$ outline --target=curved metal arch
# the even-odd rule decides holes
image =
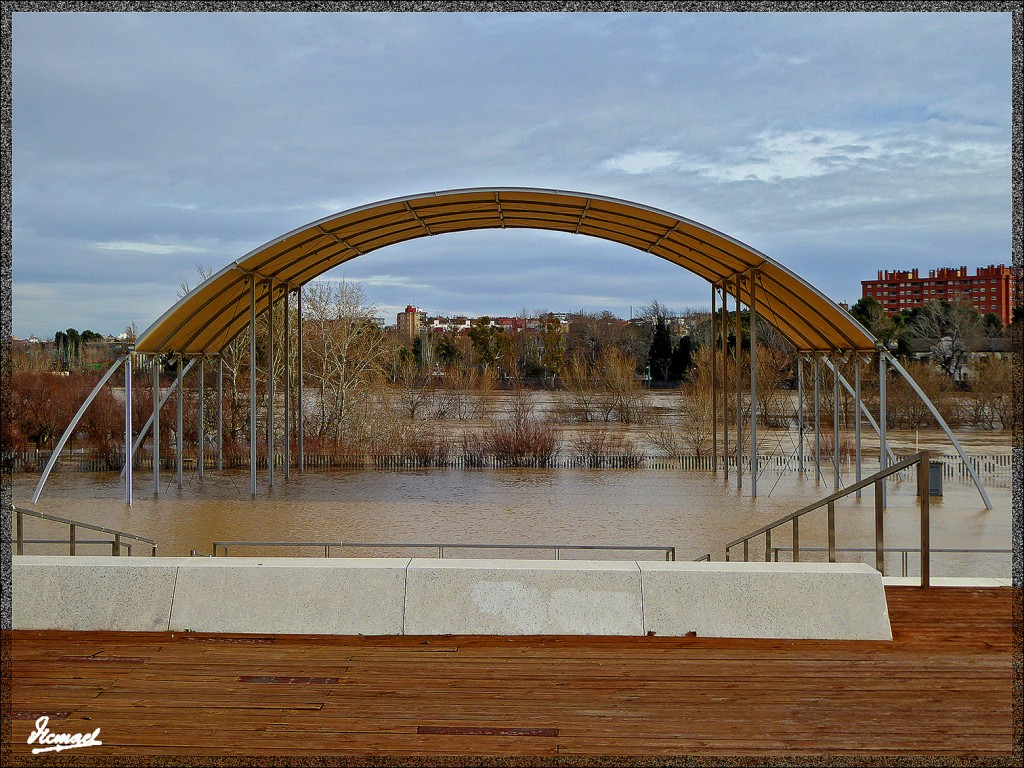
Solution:
[[[204,281],[169,309],[139,337],[135,348],[142,353],[171,352],[186,355],[217,353],[248,325],[248,312],[232,311],[246,299],[246,279],[252,275],[298,287],[346,261],[381,248],[421,237],[481,229],[540,229],[585,235],[624,244],[671,262],[714,284],[755,268],[759,276],[759,298],[779,310],[766,313],[764,318],[801,351],[875,350],[877,340],[842,308],[801,277],[759,251],[723,233],[676,214],[621,199],[585,193],[533,188],[491,187],[442,191],[398,197],[352,208],[309,223],[256,248]],[[269,304],[265,290],[257,296],[257,313],[262,313]]]

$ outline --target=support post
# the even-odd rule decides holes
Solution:
[[[879,462],[879,471],[883,471],[888,467],[887,456],[887,431],[886,358],[884,350],[879,350],[879,437],[880,441]],[[876,494],[876,500],[880,498],[881,507],[886,507],[887,478],[883,478],[877,482],[881,483],[880,496]]]
[[[814,439],[815,471],[816,483],[820,483],[822,479],[821,470],[821,454],[820,437],[821,429],[820,406],[820,368],[819,357],[816,352],[813,357],[813,396],[814,402]]]
[[[133,502],[133,489],[132,485],[133,479],[132,471],[133,453],[132,447],[133,439],[133,431],[132,427],[133,419],[132,386],[132,358],[134,351],[133,347],[129,346],[125,360],[125,394],[124,398],[125,416],[125,462],[124,466],[125,478],[125,502],[129,507]]]
[[[722,390],[723,412],[723,446],[724,468],[724,478],[727,483],[729,479],[729,400],[728,377],[728,357],[727,350],[728,322],[726,282],[722,280],[722,310],[721,333],[722,365]]]
[[[200,355],[199,359],[198,408],[197,474],[199,479],[203,479],[204,475],[205,449],[205,356]]]
[[[805,435],[804,412],[803,383],[803,356],[798,354],[797,359],[797,402],[798,450],[798,467],[801,477],[803,477],[804,471]]]
[[[712,423],[713,427],[712,438],[713,470],[717,475],[718,467],[718,396],[717,333],[717,310],[716,303],[717,285],[712,283],[711,292],[711,341],[710,345],[711,361],[712,411]]]
[[[752,498],[756,498],[757,492],[758,459],[757,450],[757,365],[756,302],[756,272],[752,272],[750,279],[749,313],[750,317],[750,367],[751,409],[751,464],[750,469]]]
[[[930,587],[930,485],[929,481],[930,455],[929,451],[923,451],[918,465],[917,482],[920,502],[921,566],[921,587],[926,588]]]
[[[256,285],[255,274],[249,277],[250,285],[249,360],[249,419],[250,423],[249,436],[250,448],[249,452],[250,462],[250,488],[251,496],[255,499],[257,486],[257,465],[256,444],[257,436],[256,413]]]
[[[268,279],[266,282],[268,301],[267,315],[268,337],[267,390],[267,444],[268,466],[268,487],[272,488],[274,483],[274,467],[275,453],[274,436],[275,376],[274,303],[274,284]]]
[[[855,371],[855,462],[855,480],[859,483],[862,478],[862,464],[861,425],[862,421],[861,410],[862,405],[861,388],[861,358],[859,353],[855,353],[854,358],[856,362]],[[861,499],[861,489],[856,490],[856,498]]]
[[[297,379],[297,465],[300,472],[304,471],[304,428],[303,424],[304,400],[304,372],[303,337],[302,286],[299,286],[296,293],[297,305],[297,340],[298,344]]]
[[[289,303],[290,287],[286,286],[283,299],[284,319],[284,399],[285,403],[284,414],[284,476],[286,481],[290,479],[291,454],[290,450],[291,438],[291,413],[292,403],[291,399],[290,334],[290,308]]]
[[[834,475],[834,490],[838,491],[841,483],[840,450],[840,405],[839,370],[840,358],[837,351],[834,355],[833,378],[833,453]]]
[[[742,403],[742,380],[740,363],[741,357],[741,341],[742,337],[741,328],[740,303],[741,275],[737,273],[735,277],[735,349],[736,365],[735,363],[736,389],[737,425],[736,434],[737,454],[737,490],[742,490],[742,416],[743,412]]]
[[[217,434],[216,445],[216,469],[220,472],[223,468],[223,363],[223,359],[222,354],[217,354],[217,426],[216,430]]]
[[[183,487],[183,393],[182,358],[179,354],[176,358],[176,381],[177,385],[176,402],[175,440],[176,452],[176,484],[180,491]]]
[[[153,448],[153,471],[154,497],[159,497],[160,481],[160,393],[159,387],[160,379],[160,372],[159,353],[154,355],[151,366],[152,370],[153,398],[153,426],[152,430]]]

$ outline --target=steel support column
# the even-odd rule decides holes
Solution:
[[[751,464],[750,469],[752,498],[756,498],[757,492],[758,459],[757,450],[757,358],[756,309],[756,284],[757,272],[751,272],[750,281],[749,308],[750,332],[750,358],[751,420]]]
[[[197,469],[197,475],[199,479],[203,479],[204,475],[205,449],[205,356],[201,355],[198,360],[199,364],[198,419]]]
[[[717,330],[717,307],[716,303],[717,285],[712,283],[711,290],[711,322],[710,353],[712,397],[712,423],[713,427],[712,438],[713,471],[717,474],[718,468],[718,373]]]
[[[797,360],[797,402],[798,450],[798,467],[801,478],[805,470],[804,464],[805,442],[804,407],[803,388],[803,356],[798,353]]]
[[[180,491],[183,487],[183,403],[182,359],[179,354],[176,358],[176,382],[177,386],[176,405],[175,437],[176,455],[176,484]]]
[[[124,376],[125,388],[124,406],[125,416],[125,461],[124,465],[125,481],[125,500],[127,505],[131,506],[133,502],[133,489],[132,484],[133,480],[132,467],[133,456],[132,445],[133,441],[132,430],[133,415],[132,390],[132,363],[133,349],[129,347],[125,360],[125,372]]]
[[[266,283],[268,300],[267,318],[268,335],[267,388],[267,444],[268,466],[268,487],[272,488],[274,483],[275,446],[274,439],[275,373],[274,303],[274,285],[269,279]]]
[[[153,425],[152,429],[153,449],[153,471],[154,497],[158,497],[160,486],[160,393],[159,385],[160,381],[160,369],[159,354],[154,354],[151,367],[153,390]]]
[[[814,410],[814,439],[815,473],[816,483],[820,483],[822,479],[821,470],[821,460],[820,439],[821,429],[820,406],[820,368],[819,357],[816,352],[813,356],[813,388]]]
[[[735,359],[737,424],[736,437],[737,473],[737,490],[742,490],[742,418],[743,414],[742,401],[741,348],[742,335],[741,330],[740,303],[741,275],[736,273],[735,280]]]
[[[883,471],[888,467],[887,456],[887,428],[886,355],[884,351],[879,350],[879,438],[880,442],[879,461],[879,471]],[[883,478],[879,481],[881,490],[881,506],[886,506],[887,478]]]
[[[300,285],[296,290],[297,322],[297,351],[298,357],[297,366],[297,466],[300,472],[304,470],[304,428],[303,424],[304,400],[303,314],[302,305],[302,288]]]
[[[220,472],[223,468],[223,359],[221,354],[217,354],[217,408],[216,469]]]
[[[256,280],[254,275],[249,277],[250,285],[249,351],[249,436],[250,448],[249,452],[250,464],[250,488],[251,496],[255,499],[257,487],[257,458],[256,443],[257,439],[256,408]]]
[[[291,454],[290,450],[291,438],[291,413],[292,403],[291,399],[290,334],[290,308],[289,303],[290,287],[286,286],[283,298],[284,322],[284,400],[285,404],[284,413],[284,477],[286,481],[290,479]]]
[[[839,382],[839,370],[840,358],[838,353],[835,353],[835,358],[833,370],[833,452],[834,474],[834,490],[838,491],[841,481],[840,452],[840,412],[839,399],[840,395]]]
[[[723,431],[724,478],[727,483],[729,479],[729,403],[727,343],[728,339],[728,322],[726,281],[722,280],[722,309],[721,332],[722,368]]]
[[[861,358],[859,353],[854,353],[854,360],[856,361],[855,374],[855,473],[855,481],[859,483],[862,478],[862,442],[861,425],[862,421],[861,410],[862,399],[861,394]],[[861,498],[861,489],[856,490],[856,498]]]

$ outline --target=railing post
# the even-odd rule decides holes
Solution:
[[[119,534],[115,534],[113,546],[113,554],[116,556],[120,556],[121,538]]]
[[[929,482],[930,454],[927,450],[919,453],[917,486],[920,500],[921,546],[921,588],[928,588],[930,584],[930,493]]]
[[[835,507],[834,502],[829,502],[827,506],[828,551],[828,558],[830,563],[836,563],[836,543],[835,520]]]
[[[73,524],[69,526],[69,554],[73,557],[76,553],[76,526]]]
[[[884,562],[884,517],[881,484],[876,481],[875,485],[875,567],[883,576],[885,575]]]
[[[743,550],[744,562],[748,562],[749,558],[749,539],[745,539],[743,543]]]
[[[16,508],[15,512],[16,518],[16,554],[20,555],[24,555],[24,531],[23,514],[20,508]]]
[[[799,531],[799,518],[794,518],[792,522],[793,526],[792,534],[793,536],[793,549],[792,558],[793,562],[799,562],[800,558]]]
[[[771,559],[772,539],[772,532],[769,528],[765,533],[765,561],[770,563]]]

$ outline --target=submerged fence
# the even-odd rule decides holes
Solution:
[[[464,469],[542,468],[565,469],[641,469],[711,471],[714,467],[714,457],[691,455],[672,457],[637,454],[609,455],[500,456],[485,453],[436,455],[396,454],[307,454],[304,458],[304,468],[314,470],[339,469],[372,469],[383,470],[441,468]],[[984,480],[1000,486],[1012,480],[1013,458],[1011,454],[980,454],[970,456],[969,460]],[[56,467],[84,472],[120,471],[124,461],[123,452],[105,459],[79,454],[66,454]],[[800,463],[798,454],[767,454],[758,456],[759,474],[798,473]],[[13,453],[13,472],[41,472],[51,455],[50,451],[30,451]],[[967,467],[955,456],[934,456],[932,463],[941,463],[943,478],[950,481],[972,482]],[[248,468],[248,455],[224,455],[221,465],[226,469]],[[140,454],[135,457],[134,468],[144,470],[152,468],[152,455]],[[161,456],[161,468],[171,470],[177,466],[173,452]],[[804,474],[814,473],[814,455],[804,455]],[[183,467],[188,471],[195,470],[197,462],[195,455],[183,458]],[[208,450],[204,465],[207,470],[216,468],[216,460]],[[840,461],[843,474],[852,473],[852,463],[848,457]],[[831,474],[832,462],[823,456],[822,471]],[[257,456],[257,468],[267,469],[267,456]],[[749,455],[742,457],[743,470],[749,473],[750,459]],[[283,455],[275,456],[275,467],[283,467]],[[736,458],[734,454],[728,458],[730,468],[736,468]],[[864,463],[867,467],[878,460],[871,459]],[[719,457],[719,468],[723,468],[723,459]],[[897,455],[897,461],[905,457]]]

